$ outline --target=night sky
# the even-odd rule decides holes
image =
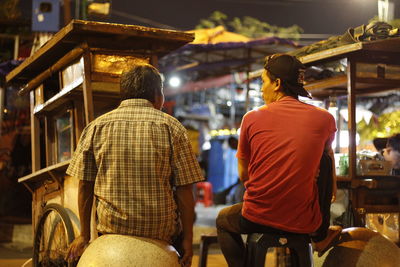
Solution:
[[[303,28],[306,34],[342,34],[346,29],[368,23],[368,20],[378,13],[377,4],[377,0],[261,0],[145,0],[135,1],[113,0],[112,5],[113,12],[110,20],[114,22],[132,24],[138,24],[148,26],[158,26],[144,23],[140,21],[143,18],[151,20],[156,23],[168,25],[181,30],[186,30],[193,29],[202,18],[207,18],[213,11],[217,10],[227,14],[230,19],[236,17],[251,16],[274,25],[281,26],[289,26],[296,24]],[[396,0],[396,17],[399,17],[400,1]]]

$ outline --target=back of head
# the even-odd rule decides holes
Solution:
[[[133,65],[131,69],[121,74],[120,81],[120,88],[121,100],[132,99],[146,99],[153,103],[155,102],[155,99],[158,94],[161,94],[162,86],[161,76],[156,68],[149,64],[145,63],[139,63],[134,65]]]
[[[400,133],[398,134],[396,134],[388,138],[387,141],[386,147],[391,147],[392,149],[397,151],[400,152]]]
[[[280,79],[281,81],[282,90],[285,95],[291,96],[297,99],[299,95],[300,96],[311,98],[310,94],[304,89],[303,84],[305,67],[296,57],[285,54],[276,54],[265,57],[264,69],[267,71],[267,75],[273,80]]]

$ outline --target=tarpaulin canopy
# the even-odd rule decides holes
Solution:
[[[227,31],[221,26],[210,29],[205,29],[190,31],[195,33],[195,40],[192,42],[168,54],[159,61],[160,69],[166,77],[172,75],[179,75],[185,83],[195,84],[192,82],[221,77],[236,72],[249,72],[262,67],[265,56],[276,53],[284,53],[295,49],[299,47],[295,42],[277,37],[269,37],[257,39],[253,39],[234,33]],[[179,88],[171,90],[167,87],[165,91],[167,95],[171,93],[175,94],[180,92]],[[186,84],[184,91],[191,91]],[[194,91],[199,89],[192,88]]]
[[[191,44],[214,44],[224,42],[246,42],[250,40],[248,37],[238,34],[227,31],[223,26],[216,26],[218,27],[207,29],[199,29],[190,31],[188,32],[193,33],[195,34],[195,38]]]

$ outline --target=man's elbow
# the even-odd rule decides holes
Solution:
[[[242,182],[244,182],[248,180],[249,179],[248,174],[247,172],[242,172],[240,173],[239,174],[239,180]]]

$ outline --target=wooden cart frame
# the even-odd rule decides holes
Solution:
[[[301,61],[307,66],[314,66],[338,60],[345,60],[347,67],[346,74],[315,81],[306,84],[305,88],[318,98],[325,99],[334,96],[343,96],[347,98],[348,108],[349,152],[349,175],[345,177],[338,177],[339,183],[350,189],[354,215],[354,226],[365,226],[365,214],[370,213],[398,213],[400,209],[400,176],[364,176],[357,174],[356,147],[356,96],[373,96],[387,93],[391,91],[399,91],[400,85],[400,38],[391,38],[387,39],[368,42],[361,42],[342,46],[325,50],[300,57]],[[364,72],[363,64],[368,64],[371,70],[372,66],[372,73]],[[395,69],[389,75],[389,68]]]
[[[85,126],[96,117],[116,107],[119,103],[119,75],[136,61],[144,61],[157,66],[158,58],[194,39],[192,34],[177,31],[156,29],[146,27],[75,20],[69,23],[33,55],[6,76],[7,83],[21,84],[20,95],[30,94],[32,157],[32,173],[19,179],[32,194],[32,218],[34,230],[34,251],[33,260],[34,266],[45,266],[50,263],[62,266],[67,265],[64,258],[68,245],[79,232],[79,226],[77,199],[78,179],[67,176],[65,172],[69,164],[72,153]]]

